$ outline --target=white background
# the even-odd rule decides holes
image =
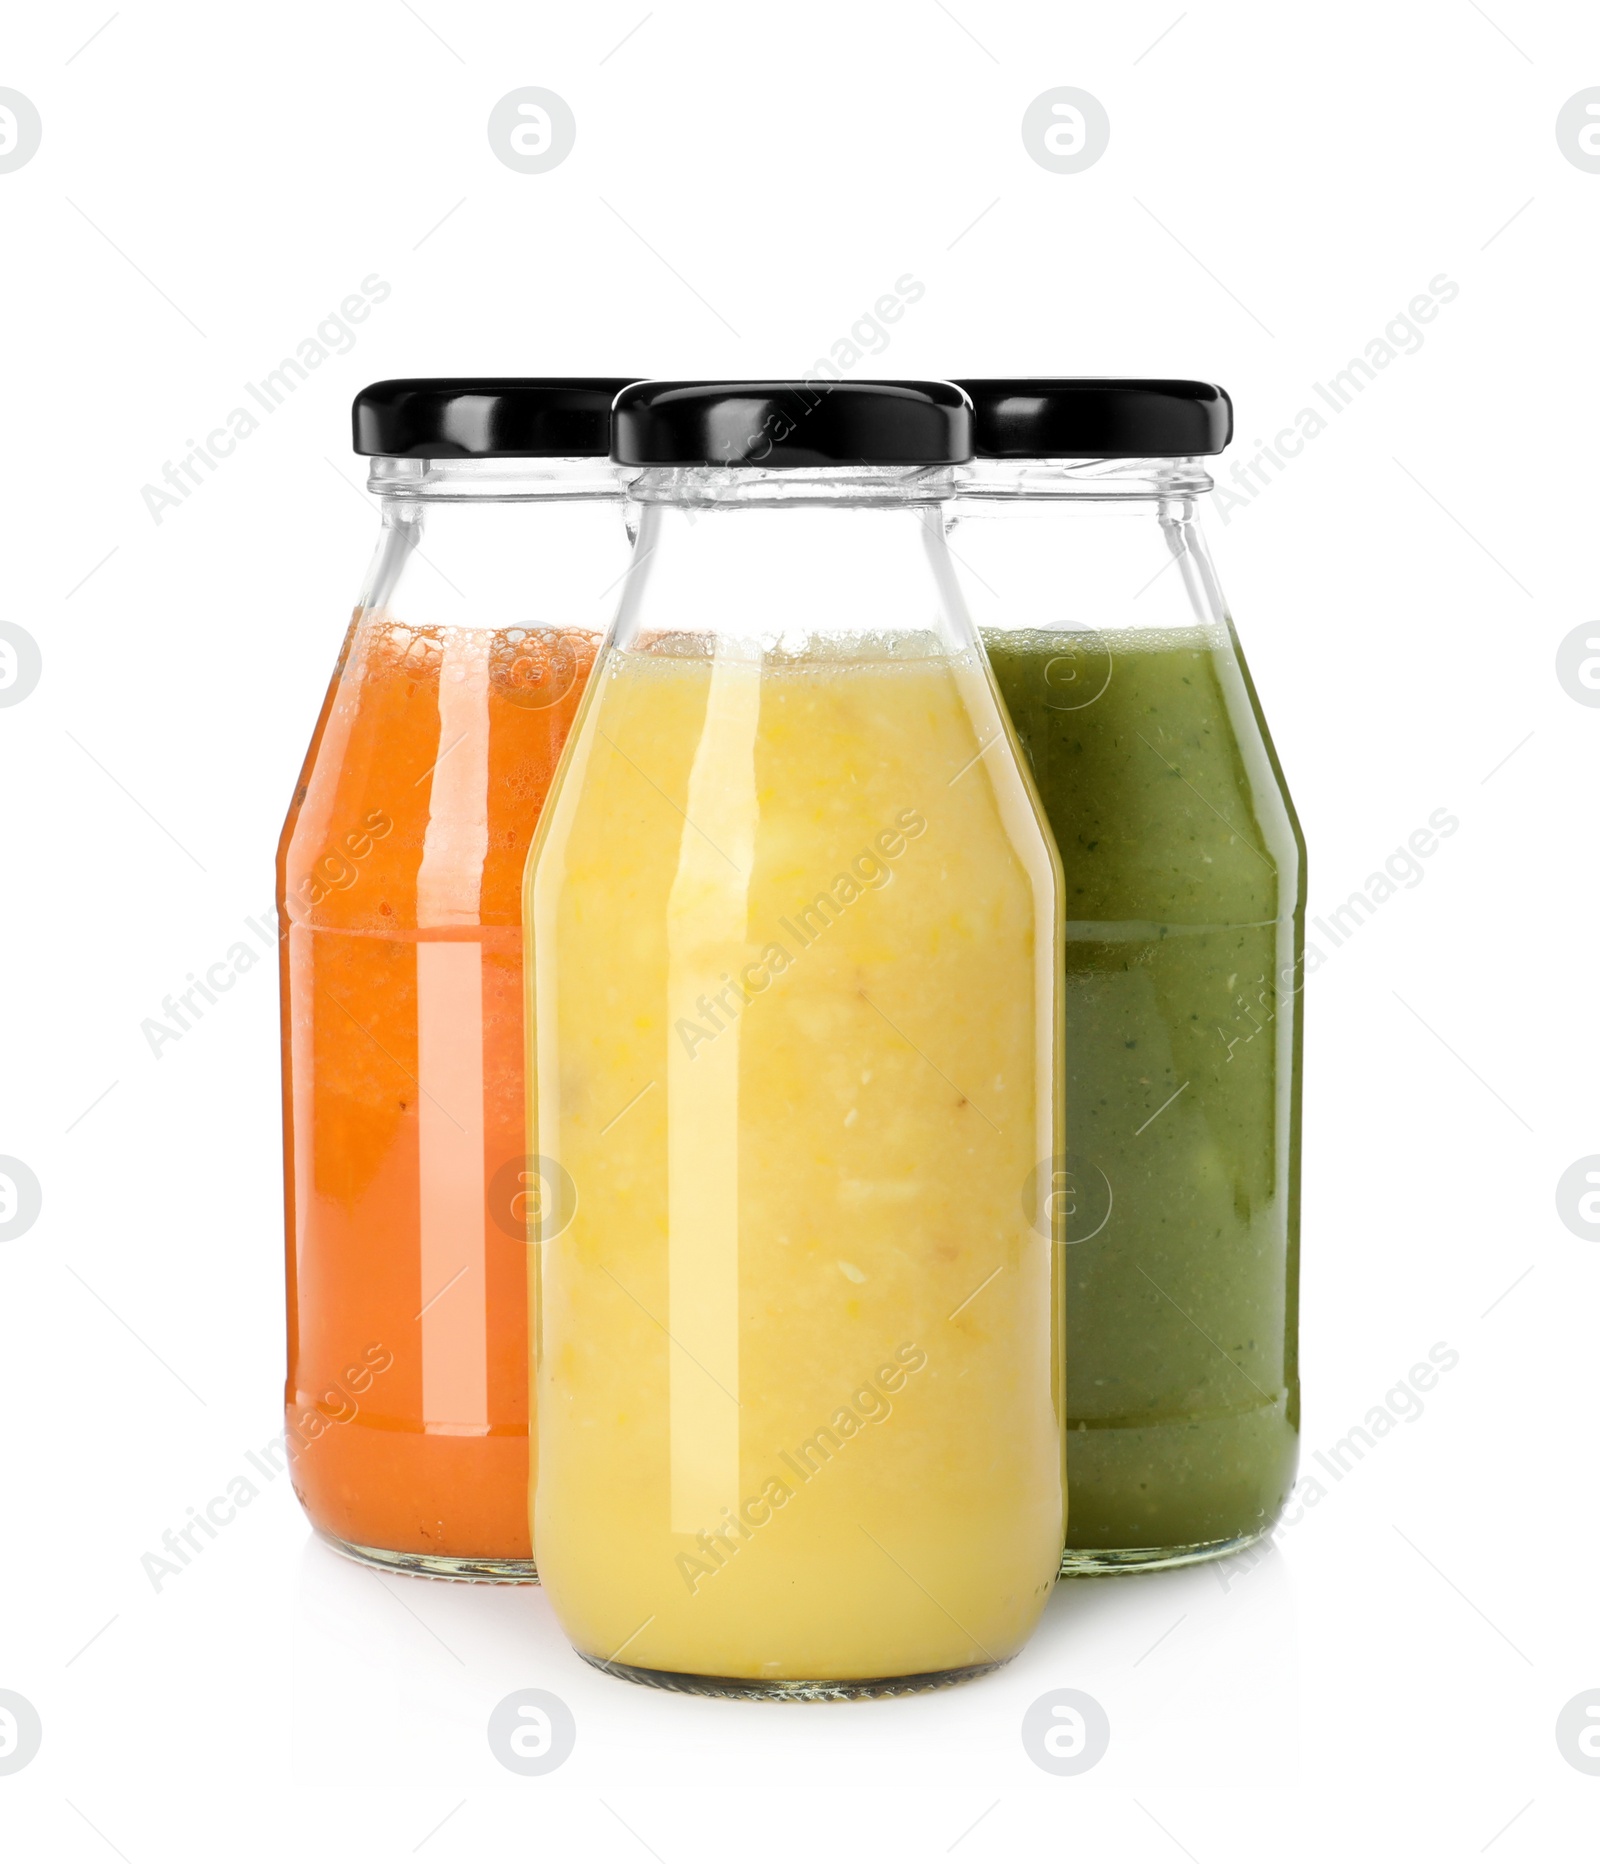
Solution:
[[[1600,76],[1600,14],[1527,0],[1030,6],[972,0],[786,4],[125,4],[72,4],[10,9],[0,77],[39,108],[42,149],[0,182],[5,347],[0,612],[42,645],[39,689],[0,717],[5,833],[0,1148],[39,1174],[43,1217],[0,1251],[0,1679],[43,1715],[39,1757],[0,1783],[0,1844],[17,1860],[197,1857],[468,1860],[493,1854],[621,1859],[1115,1855],[1120,1860],[1569,1856],[1598,1823],[1600,1786],[1557,1752],[1557,1711],[1600,1681],[1591,1359],[1600,1253],[1557,1217],[1559,1174],[1596,1150],[1593,775],[1600,718],[1557,683],[1556,646],[1594,611],[1596,176],[1562,157],[1556,111]],[[814,1708],[696,1702],[625,1686],[574,1659],[539,1593],[381,1580],[315,1545],[283,1478],[157,1594],[140,1562],[278,1431],[283,1351],[276,983],[263,964],[157,1062],[139,1025],[271,903],[274,841],[376,527],[348,447],[348,400],[365,380],[425,373],[800,374],[908,271],[927,289],[860,374],[1121,373],[1207,376],[1232,390],[1242,441],[1271,437],[1440,272],[1460,295],[1272,485],[1208,527],[1307,833],[1314,914],[1339,903],[1440,807],[1461,829],[1311,980],[1306,1061],[1304,1344],[1306,1468],[1441,1341],[1460,1365],[1257,1565],[1061,1586],[1029,1650],[991,1679],[915,1701]],[[182,507],[153,522],[141,488],[374,272],[393,295]],[[542,1780],[506,1773],[484,1740],[490,1708],[530,1684],[561,1694],[578,1721],[573,1758]],[[1018,1738],[1024,1708],[1061,1686],[1089,1690],[1111,1716],[1110,1753],[1079,1779],[1041,1773]],[[549,174],[515,174],[488,146],[489,109],[522,84],[555,89],[577,116],[576,150]],[[1023,148],[1021,113],[1043,89],[1070,83],[1104,102],[1111,147],[1083,174],[1050,174]]]

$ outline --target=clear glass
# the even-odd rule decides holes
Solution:
[[[525,1581],[535,1578],[528,1518],[527,1264],[520,879],[535,823],[628,559],[621,490],[606,460],[376,461],[368,484],[380,496],[383,529],[303,767],[279,847],[289,1348],[287,1426],[293,1484],[316,1530],[345,1553],[378,1565],[461,1579]]]
[[[787,473],[738,470],[642,474],[640,535],[614,634],[602,652],[531,855],[526,902],[537,1154],[560,1188],[535,1248],[538,1451],[534,1525],[545,1592],[580,1655],[630,1679],[697,1693],[828,1698],[902,1693],[958,1680],[1009,1659],[1036,1624],[1059,1567],[1063,1498],[1051,1246],[1026,1197],[1058,1141],[1058,866],[948,565],[941,512],[950,473],[895,469]]]
[[[1228,1552],[1270,1531],[1295,1477],[1300,1409],[1297,1352],[1301,1015],[1305,854],[1293,808],[1195,514],[1210,481],[1199,460],[1153,460],[984,462],[969,471],[953,510],[950,546],[1058,843],[1066,885],[1066,1148],[1053,1182],[1052,1219],[1065,1259],[1069,1512],[1064,1572],[1178,1565]]]

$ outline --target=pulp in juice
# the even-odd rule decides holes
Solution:
[[[540,1245],[536,1534],[542,1579],[565,1629],[583,1654],[653,1671],[746,1680],[865,1679],[961,1670],[1010,1657],[1037,1621],[1060,1559],[1063,1501],[1049,1243],[1029,1221],[1023,1192],[1032,1170],[1053,1152],[1057,938],[1054,860],[981,664],[901,639],[822,656],[752,661],[664,651],[612,652],[601,666],[529,871],[538,1147],[570,1176],[575,1215]]]
[[[1067,1171],[1057,1189],[1064,1225],[1071,1550],[1179,1549],[1254,1535],[1273,1523],[1295,1478],[1299,1410],[1295,1309],[1298,1245],[1297,1089],[1303,847],[1230,631],[1199,626],[1166,630],[985,632],[989,656],[1058,842],[1065,880]]]
[[[293,1483],[320,1531],[354,1548],[467,1561],[528,1561],[528,1425],[522,987],[519,887],[526,851],[598,642],[592,635],[530,628],[494,632],[410,626],[380,611],[356,615],[280,843],[290,1344],[287,1410]]]

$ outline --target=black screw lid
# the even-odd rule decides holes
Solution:
[[[610,449],[610,407],[619,391],[638,377],[607,378],[435,378],[387,380],[367,386],[356,397],[352,407],[353,449],[359,455],[410,458],[537,458],[606,456]]]
[[[964,463],[972,458],[971,409],[960,389],[944,381],[786,381],[735,382],[649,381],[635,383],[617,397],[613,418],[612,458],[629,466],[722,466],[789,469],[858,465],[940,466]]]
[[[1118,458],[1201,456],[1221,453],[1232,438],[1232,403],[1226,391],[1213,384],[1188,380],[1039,377],[963,379],[958,383],[974,404],[974,448],[978,458]]]

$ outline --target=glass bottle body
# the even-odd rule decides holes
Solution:
[[[1299,1420],[1297,1329],[1304,841],[1194,514],[1209,480],[1193,460],[986,462],[972,469],[956,505],[950,544],[1057,840],[1065,879],[1066,1150],[1053,1192],[1065,1267],[1070,1514],[1065,1572],[1179,1564],[1224,1553],[1271,1530],[1295,1477]]]
[[[638,1679],[704,1693],[822,1696],[901,1693],[1004,1662],[1032,1630],[1058,1568],[1063,1510],[1051,1246],[1023,1209],[1028,1174],[1056,1148],[1057,879],[1052,852],[947,566],[938,505],[949,475],[881,472],[644,474],[636,561],[530,861],[527,900],[537,1150],[570,1190],[537,1247],[538,1537],[546,1593],[580,1654]]]
[[[373,1563],[458,1578],[525,1580],[535,1577],[527,1512],[528,1408],[520,878],[527,848],[627,556],[617,484],[604,460],[374,461],[372,487],[382,495],[383,531],[290,808],[279,849],[289,1302],[288,1442],[295,1488],[316,1529],[346,1552]]]

